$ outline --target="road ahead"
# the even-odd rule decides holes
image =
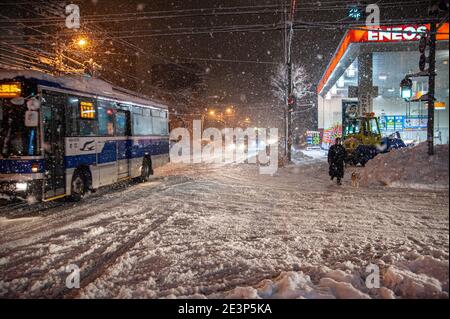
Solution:
[[[431,255],[436,263],[447,263],[447,277],[441,278],[442,290],[448,292],[448,191],[432,191],[402,190],[382,188],[352,188],[347,179],[341,188],[329,181],[326,168],[322,162],[309,165],[295,166],[282,169],[274,176],[260,176],[256,167],[250,165],[230,166],[190,166],[170,165],[157,171],[158,177],[148,183],[131,185],[90,197],[78,204],[69,204],[12,218],[10,213],[3,212],[0,218],[0,297],[48,297],[71,298],[101,297],[152,298],[189,296],[194,297],[223,297],[238,286],[252,286],[264,279],[271,279],[286,271],[302,271],[310,274],[313,282],[317,284],[315,267],[337,269],[365,267],[369,262],[387,265],[407,263],[425,255]],[[68,264],[77,265],[81,271],[80,289],[68,289],[65,284]]]

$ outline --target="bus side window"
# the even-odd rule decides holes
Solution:
[[[169,130],[168,123],[169,125],[168,118],[168,112],[164,111],[162,113],[163,116],[162,121],[162,133],[163,135],[167,135],[169,134]]]
[[[152,135],[153,133],[153,125],[151,115],[151,110],[149,109],[143,109],[143,113],[145,124],[145,134],[148,135]]]
[[[80,137],[88,136],[96,136],[98,131],[98,127],[97,122],[95,118],[95,108],[94,111],[94,118],[89,119],[87,118],[82,118],[80,111],[80,103],[85,102],[92,103],[94,102],[86,98],[72,96],[67,97],[66,110],[66,136],[82,136]]]
[[[97,122],[96,120],[80,119],[80,130],[79,135],[82,136],[96,136],[97,134],[98,129]]]
[[[116,132],[116,136],[126,136],[127,134],[127,117],[125,112],[119,112],[116,112],[115,117]]]
[[[113,109],[104,107],[105,106],[100,106],[99,105],[98,110],[99,135],[102,136],[114,136],[114,113]]]
[[[79,102],[78,98],[68,96],[67,100],[65,113],[66,115],[66,135],[69,136],[77,136],[79,135],[78,128],[78,108]]]
[[[139,136],[146,135],[148,125],[147,127],[146,119],[143,114],[143,109],[137,106],[133,106],[132,118],[133,126],[132,134],[136,136]]]
[[[158,110],[152,110],[152,115],[153,133],[156,135],[162,135],[161,118],[160,111]]]

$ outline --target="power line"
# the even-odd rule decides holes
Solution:
[[[268,14],[277,14],[282,13],[284,9],[280,9],[278,5],[267,5],[263,6],[249,6],[214,8],[186,9],[163,11],[131,12],[127,13],[117,13],[90,15],[84,15],[82,18],[84,23],[101,23],[122,22],[152,19],[163,19],[197,17],[215,17],[227,15],[245,15]],[[341,2],[335,2],[340,4],[330,6],[324,5],[318,7],[315,1],[310,3],[302,3],[302,7],[297,9],[296,12],[326,11],[347,10],[349,5]],[[419,0],[411,1],[381,2],[378,5],[383,8],[389,8],[402,6],[403,7],[417,6],[419,4],[424,4],[428,1]],[[38,19],[32,18],[12,19],[11,22],[36,22],[40,23],[47,22],[52,22],[61,23],[62,17],[48,17]],[[254,8],[261,8],[257,10],[249,10]],[[307,8],[308,4],[313,6]],[[273,9],[275,10],[269,11],[266,9]]]
[[[189,60],[208,61],[220,62],[229,63],[240,63],[259,64],[266,64],[273,65],[278,64],[280,63],[268,61],[243,60],[226,59],[222,59],[216,58],[218,59],[212,58],[202,58],[182,57],[176,57],[176,59],[185,60]]]

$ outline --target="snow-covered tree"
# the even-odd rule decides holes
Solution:
[[[287,97],[286,95],[288,91],[288,78],[287,67],[284,63],[277,66],[274,74],[271,78],[271,85],[273,94],[281,103],[285,103]],[[292,91],[293,97],[298,100],[306,96],[309,92],[309,87],[305,69],[301,66],[293,64],[292,69],[292,80],[293,86]]]

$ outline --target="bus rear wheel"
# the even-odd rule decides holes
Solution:
[[[149,177],[154,174],[153,173],[152,164],[150,159],[146,158],[144,158],[141,173],[141,180],[142,182],[146,182],[149,181]]]
[[[86,174],[81,171],[76,171],[72,178],[71,189],[71,194],[70,199],[73,201],[79,201],[83,199],[83,198],[86,194],[88,190],[88,178]]]

